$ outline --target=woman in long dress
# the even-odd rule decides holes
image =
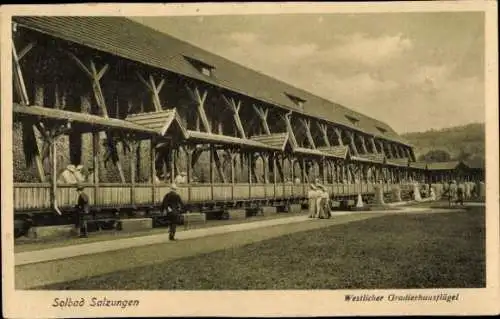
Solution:
[[[310,189],[308,192],[308,196],[309,218],[316,218],[317,214],[317,199],[318,195],[316,186],[313,184],[310,185]]]

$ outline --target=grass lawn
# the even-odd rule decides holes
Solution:
[[[475,207],[463,212],[432,214],[405,214],[391,215],[287,235],[240,247],[180,259],[60,284],[49,285],[42,289],[91,289],[95,290],[112,289],[175,289],[182,290],[201,289],[362,289],[441,288],[474,288],[485,287],[485,223],[484,208]]]

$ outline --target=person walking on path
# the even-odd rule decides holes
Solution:
[[[77,186],[77,191],[79,195],[77,201],[77,216],[75,226],[77,230],[81,237],[86,238],[88,237],[88,232],[87,221],[90,217],[90,210],[89,199],[88,195],[84,191],[84,187],[80,185]],[[81,232],[83,228],[83,234]]]
[[[181,198],[177,192],[177,186],[174,184],[171,185],[171,191],[166,194],[163,199],[162,204],[162,213],[166,214],[169,225],[169,240],[173,241],[175,238],[176,229],[180,213],[183,206],[183,203]]]

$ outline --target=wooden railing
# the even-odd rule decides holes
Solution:
[[[306,197],[309,190],[309,184],[275,184],[237,183],[235,184],[201,184],[179,185],[178,193],[186,202],[193,203],[216,201],[232,201],[253,199],[257,200],[266,199],[275,199],[295,197]],[[88,184],[83,185],[92,205],[103,207],[136,205],[159,204],[166,193],[170,191],[170,184],[128,184],[102,183],[98,185]],[[51,208],[50,197],[50,183],[14,183],[14,210],[47,209]],[[374,185],[370,183],[365,184],[325,184],[327,191],[335,196],[352,196],[362,193],[374,193]],[[78,196],[74,185],[57,185],[56,196],[58,204],[61,208],[74,207]],[[392,192],[393,184],[383,184],[383,192],[388,193]],[[410,190],[412,185],[399,184],[402,190]]]

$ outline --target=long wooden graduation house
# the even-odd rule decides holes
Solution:
[[[83,167],[85,179],[83,183],[94,207],[132,208],[157,206],[173,181],[182,172],[186,173],[186,183],[179,184],[181,196],[189,203],[242,205],[260,203],[292,202],[305,198],[311,181],[319,179],[336,198],[372,194],[374,183],[382,183],[385,192],[390,192],[392,185],[424,180],[429,172],[424,164],[416,163],[412,147],[386,124],[215,55],[182,41],[122,17],[40,17],[13,17],[12,44],[14,91],[14,208],[16,212],[64,210],[75,205],[75,186],[59,177],[69,165]]]

